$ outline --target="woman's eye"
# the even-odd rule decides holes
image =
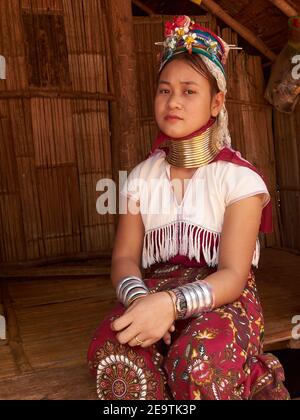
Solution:
[[[170,91],[166,89],[163,89],[159,90],[159,93],[163,94],[165,93],[169,93]],[[186,91],[189,95],[192,94],[197,93],[194,91],[190,90],[186,90],[185,92],[184,90],[184,94]]]

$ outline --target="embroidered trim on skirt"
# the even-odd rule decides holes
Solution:
[[[253,270],[251,269],[246,287],[238,300],[195,318],[175,322],[176,329],[172,336],[172,342],[169,347],[161,340],[148,348],[134,347],[119,344],[114,333],[110,328],[111,322],[123,314],[125,309],[119,302],[97,329],[88,350],[88,365],[91,372],[96,378],[98,398],[105,400],[240,400],[248,399],[259,400],[289,400],[289,394],[283,384],[284,378],[283,368],[277,358],[271,354],[262,353],[264,326],[262,311],[257,292]],[[151,292],[168,290],[187,283],[204,278],[217,269],[209,267],[187,267],[181,264],[157,263],[149,268],[144,279]]]

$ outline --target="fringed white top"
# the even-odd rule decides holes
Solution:
[[[181,203],[177,202],[170,176],[170,165],[165,159],[166,153],[159,148],[154,154],[136,166],[130,173],[120,192],[120,199],[123,204],[122,198],[130,197],[141,214],[145,229],[142,260],[143,269],[157,262],[166,261],[178,254],[194,258],[201,263],[203,257],[208,266],[214,266],[218,264],[219,243],[226,206],[244,198],[263,193],[265,194],[263,208],[270,202],[270,195],[263,179],[255,172],[249,168],[225,161],[220,160],[198,168],[194,173],[188,184]],[[255,250],[253,256],[252,265],[258,267],[260,252],[259,238],[257,237]]]

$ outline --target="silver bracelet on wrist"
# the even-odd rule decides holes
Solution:
[[[205,312],[209,312],[213,309],[215,305],[215,301],[214,294],[212,288],[210,284],[204,281],[196,281],[196,282],[181,286],[173,290],[175,294],[176,298],[176,304],[178,319],[186,319],[192,317],[196,317]]]
[[[132,302],[139,297],[146,296],[149,292],[149,290],[145,284],[142,279],[136,276],[127,276],[121,280],[116,289],[117,297],[118,299],[126,308],[129,307]]]
[[[126,276],[119,282],[116,288],[116,292],[118,296],[119,295],[123,286],[127,284],[129,280],[133,280],[142,281],[139,277],[135,276]]]

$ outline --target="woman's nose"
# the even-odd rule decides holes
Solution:
[[[177,108],[182,108],[182,106],[180,98],[178,95],[172,94],[169,98],[168,104],[170,109]]]

